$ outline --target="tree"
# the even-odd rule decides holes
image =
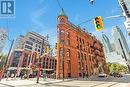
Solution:
[[[122,72],[127,73],[128,71],[128,70],[127,66],[116,63],[107,63],[107,65],[109,68],[111,73],[116,72],[117,73],[121,73]]]
[[[7,55],[1,54],[0,55],[0,70],[1,70],[6,61]]]

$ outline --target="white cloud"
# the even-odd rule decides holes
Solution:
[[[32,30],[40,34],[42,34],[40,35],[47,37],[45,36],[49,35],[49,38],[48,38],[51,45],[54,46],[55,43],[57,39],[57,32],[56,28],[50,27],[49,25],[49,27],[44,24],[45,22],[43,24],[43,21],[41,21],[41,17],[43,19],[45,14],[46,14],[48,10],[48,6],[44,4],[44,1],[46,0],[40,0],[40,4],[42,4],[42,7],[38,6],[40,7],[34,11],[31,15],[32,25],[33,23],[32,28]]]
[[[32,12],[31,17],[32,23],[32,25],[33,23],[32,28],[36,30],[39,29],[37,30],[41,29],[45,29],[46,28],[42,21],[40,19],[44,17],[44,16],[47,11],[47,7],[48,7],[45,3],[44,5],[45,0],[40,0],[39,3],[40,1],[39,8]]]
[[[44,8],[41,8],[37,10],[32,13],[31,19],[35,27],[42,28],[42,29],[45,28],[44,24],[40,21],[40,17],[41,17],[45,14],[46,10],[46,7],[42,7]]]

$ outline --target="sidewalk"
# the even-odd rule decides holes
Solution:
[[[14,79],[16,80],[7,80],[6,82],[6,79],[4,79],[0,82],[0,86],[3,87],[1,86],[12,87],[23,85],[36,85],[36,83],[34,81],[26,80]]]
[[[23,86],[26,85],[24,86],[31,85],[37,85],[36,80],[36,78],[32,78],[28,80],[26,79],[22,79],[22,80],[19,78],[18,78],[11,80],[11,78],[8,79],[10,80],[2,79],[2,81],[0,83],[0,87],[6,87],[4,86],[9,87]],[[55,83],[63,82],[64,81],[60,79],[61,80],[52,79],[48,78],[44,80],[41,78],[40,77],[39,82],[38,84],[42,84]],[[63,80],[65,81],[68,81],[68,79]]]

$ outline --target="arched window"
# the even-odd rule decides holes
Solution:
[[[61,24],[65,23],[65,21],[63,17],[60,21]]]

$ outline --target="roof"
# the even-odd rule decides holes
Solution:
[[[67,17],[65,13],[63,8],[62,8],[60,13],[59,16],[66,16]]]

